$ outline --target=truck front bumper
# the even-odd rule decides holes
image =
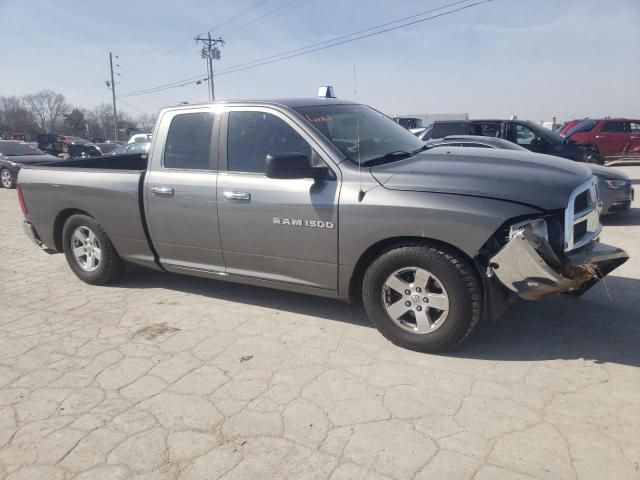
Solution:
[[[629,256],[624,250],[594,241],[560,258],[555,254],[546,239],[540,237],[527,229],[516,233],[507,243],[490,261],[490,275],[494,274],[503,285],[523,299],[528,300],[535,300],[554,293],[570,293],[581,295],[616,268],[628,260]]]

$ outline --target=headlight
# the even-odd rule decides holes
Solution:
[[[615,190],[620,189],[625,187],[629,182],[628,180],[616,179],[618,180],[604,180],[605,183],[608,189],[612,189]]]
[[[539,219],[528,220],[517,223],[511,226],[509,232],[509,239],[512,239],[517,233],[526,229],[538,237],[548,240],[548,233],[547,224],[544,218],[537,218]]]
[[[15,167],[19,166],[19,163],[14,162],[9,160],[8,162],[11,166]]]

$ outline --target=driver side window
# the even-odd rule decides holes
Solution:
[[[513,126],[513,141],[517,144],[523,146],[535,144],[540,142],[540,138],[530,129],[522,125],[517,124]]]
[[[228,170],[232,171],[265,174],[265,159],[267,155],[276,155],[284,153],[300,153],[312,158],[312,150],[310,145],[291,127],[281,119],[272,114],[258,111],[231,111],[228,118],[227,155]]]

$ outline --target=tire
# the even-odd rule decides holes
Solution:
[[[482,306],[481,282],[474,268],[459,254],[445,248],[416,243],[397,246],[383,253],[372,262],[364,275],[362,293],[364,306],[371,321],[386,338],[397,345],[414,351],[435,353],[450,349],[460,344],[471,332],[481,318]],[[404,293],[399,291],[406,286]],[[403,314],[398,318],[398,311]]]
[[[70,267],[77,277],[86,283],[94,285],[103,285],[113,282],[124,272],[125,264],[116,251],[107,235],[99,224],[91,217],[81,214],[77,214],[68,218],[64,225],[62,235],[64,253]]]
[[[7,169],[2,169],[0,172],[0,184],[5,188],[10,189],[14,189],[16,184],[16,181],[12,173]]]

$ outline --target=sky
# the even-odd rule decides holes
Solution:
[[[472,118],[517,116],[535,121],[606,116],[640,117],[640,0],[494,0],[459,12],[325,50],[255,68],[222,75],[224,69],[379,25],[451,3],[447,0],[213,0],[145,1],[0,0],[0,96],[21,95],[48,89],[63,93],[72,104],[89,108],[112,99],[105,82],[109,77],[108,51],[116,54],[116,90],[119,108],[135,116],[181,102],[198,103],[209,100],[206,82],[133,97],[123,95],[207,73],[193,37],[207,31],[226,40],[221,60],[214,62],[217,100],[314,96],[321,85],[334,85],[336,96],[369,104],[390,115],[408,113],[468,113]]]

